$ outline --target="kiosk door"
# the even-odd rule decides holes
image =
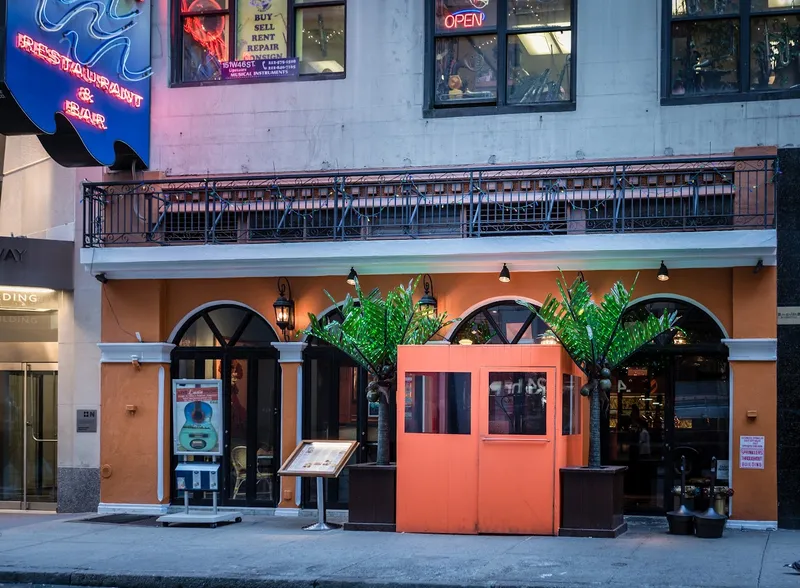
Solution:
[[[478,529],[479,533],[553,535],[555,531],[555,458],[556,420],[555,413],[557,379],[555,368],[506,368],[482,369],[479,393],[479,452]]]

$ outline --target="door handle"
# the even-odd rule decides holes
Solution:
[[[35,433],[33,431],[33,424],[30,422],[26,422],[27,427],[31,428],[31,435],[32,437],[35,441],[44,443],[45,442],[50,443],[50,442],[54,443],[57,442],[57,438],[49,439],[43,439],[37,438]]]
[[[486,442],[508,442],[531,443],[551,443],[551,439],[543,438],[512,437],[506,436],[498,437],[492,436],[490,437],[486,436],[481,437],[481,441]]]

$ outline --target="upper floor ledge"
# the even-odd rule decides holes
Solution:
[[[480,239],[445,239],[383,240],[366,243],[355,241],[316,243],[294,243],[195,245],[179,247],[132,247],[86,248],[81,250],[81,263],[94,274],[104,273],[108,279],[226,278],[250,277],[346,275],[353,265],[362,275],[433,273],[497,273],[504,262],[514,271],[589,270],[620,270],[657,269],[663,259],[669,268],[708,268],[754,266],[761,260],[764,265],[775,265],[777,241],[775,229],[761,230],[714,231],[547,236],[489,237]]]
[[[714,231],[767,230],[775,228],[775,201],[780,172],[774,148],[746,148],[728,156],[506,165],[281,173],[271,176],[192,177],[85,184],[83,191],[84,221],[83,248],[97,248],[247,244],[381,241],[385,240],[466,239],[527,236],[583,236],[607,234]]]

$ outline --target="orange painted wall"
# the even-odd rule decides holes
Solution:
[[[777,417],[776,411],[777,401],[776,371],[774,362],[731,362],[735,391],[733,406],[733,436],[731,450],[731,471],[735,493],[732,500],[732,518],[739,520],[756,520],[777,521],[777,458],[776,439]],[[765,436],[765,457],[763,470],[747,469],[743,470],[739,468],[739,438],[743,435]],[[747,411],[757,411],[757,417],[752,419],[747,418]]]
[[[297,399],[299,375],[302,363],[284,362],[281,366],[282,389],[281,418],[282,427],[281,434],[281,463],[285,462],[297,445],[296,437],[297,433]],[[296,508],[295,498],[296,484],[296,477],[282,477],[280,481],[281,491],[279,507]]]
[[[215,279],[112,281],[104,286],[102,338],[104,342],[134,342],[138,330],[145,342],[164,341],[175,326],[196,307],[212,301],[230,300],[249,305],[274,324],[273,303],[277,295],[275,278],[248,278],[244,279]],[[728,269],[671,270],[669,282],[658,282],[655,269],[640,272],[633,298],[659,294],[683,296],[698,302],[718,318],[728,335],[737,338],[770,338],[776,336],[776,274],[774,268],[765,267],[756,275],[750,267]],[[541,302],[554,289],[557,272],[518,273],[511,267],[512,281],[503,285],[494,274],[446,274],[434,276],[439,309],[454,317],[461,316],[468,309],[488,299],[527,297]],[[733,450],[738,449],[738,436],[757,429],[766,431],[768,456],[775,449],[775,363],[751,363],[734,365],[734,427]],[[777,483],[774,467],[758,472],[736,472],[737,457],[734,453],[734,519],[775,520],[776,500],[774,489]],[[291,278],[298,328],[306,327],[308,312],[321,313],[332,305],[325,289],[338,301],[353,291],[342,276]],[[109,375],[130,366],[103,366],[103,403],[119,406],[118,390],[136,381],[140,384],[135,393],[140,407],[157,399],[157,382],[155,376],[144,381]],[[112,460],[115,449],[127,457],[120,438],[130,434],[125,408],[103,411],[101,435],[102,456]],[[294,447],[296,439],[296,375],[284,376],[283,456]],[[585,276],[595,292],[604,292],[619,278],[630,287],[637,271],[586,271]],[[149,463],[155,460],[154,434],[139,431],[155,431],[155,424],[136,428],[137,435],[153,436],[152,440],[137,441],[140,447],[151,447],[147,464],[135,457],[127,461],[131,479],[146,480]],[[135,483],[127,490],[108,480],[103,480],[103,502],[139,502],[144,491]],[[377,286],[383,291],[413,279],[408,275],[362,276],[361,281],[365,291]],[[741,421],[739,410],[758,404],[758,422]],[[287,480],[282,487],[292,492],[292,498],[283,500],[281,506],[294,506],[294,484]],[[758,502],[744,499],[751,492],[761,492]],[[567,280],[573,280],[576,272],[567,272]],[[132,472],[141,466],[141,476]],[[771,489],[765,500],[765,488]]]
[[[115,503],[158,504],[157,440],[159,364],[142,364],[138,371],[132,364],[118,364],[103,364],[101,371],[101,466],[111,466],[111,476],[101,478],[101,503]],[[136,412],[130,415],[126,409],[126,405],[136,405]],[[169,484],[165,482],[165,502],[169,499]],[[165,473],[168,477],[169,459],[165,459]],[[164,372],[167,377],[170,370],[167,365]],[[168,445],[161,450],[170,451]],[[165,391],[169,389],[166,381]]]

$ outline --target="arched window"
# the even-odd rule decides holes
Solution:
[[[264,347],[280,340],[275,332],[266,320],[250,309],[243,307],[231,305],[220,305],[204,309],[186,322],[176,335],[174,342],[178,347],[204,348],[231,347],[239,346],[248,347]]]
[[[469,315],[460,322],[458,327],[450,337],[450,342],[454,344],[526,344],[537,343],[546,330],[546,324],[527,308],[518,304],[513,300],[505,300],[494,302],[480,308]]]
[[[650,344],[654,347],[668,347],[673,345],[719,347],[724,334],[716,321],[703,310],[688,302],[666,298],[661,299],[651,299],[638,303],[634,303],[627,312],[624,320],[633,319],[642,319],[650,313],[660,316],[665,312],[677,312],[679,319],[677,324],[683,332],[665,333]]]

